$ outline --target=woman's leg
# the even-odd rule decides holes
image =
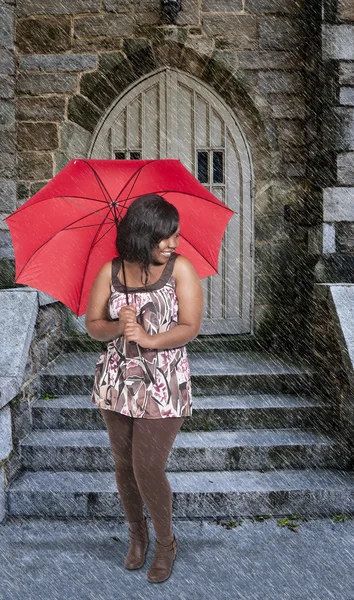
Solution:
[[[126,516],[129,523],[140,521],[144,518],[143,509],[143,502],[135,479],[132,462],[132,446],[133,424],[136,419],[121,414],[107,409],[100,409],[107,428],[111,447],[115,463],[115,473],[117,486],[121,502]]]
[[[134,420],[133,429],[133,467],[136,481],[141,495],[147,507],[154,526],[157,539],[166,542],[173,538],[172,519],[172,491],[165,472],[166,463],[174,441],[184,421],[184,417],[149,419],[143,418]]]

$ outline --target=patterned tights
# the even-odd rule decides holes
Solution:
[[[129,523],[142,520],[144,516],[143,509],[143,500],[147,507],[154,527],[157,539],[173,537],[172,522],[172,491],[165,472],[166,463],[174,441],[184,421],[184,417],[163,418],[151,419],[130,417],[117,412],[106,409],[100,409],[107,428],[111,447],[115,463],[115,473],[118,491],[122,505]]]

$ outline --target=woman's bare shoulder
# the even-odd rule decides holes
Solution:
[[[177,254],[174,265],[173,271],[173,275],[175,278],[177,280],[184,277],[197,276],[195,269],[191,261],[183,255]]]

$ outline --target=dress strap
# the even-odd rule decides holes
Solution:
[[[121,285],[118,279],[118,273],[120,268],[121,260],[119,256],[118,257],[114,257],[112,260],[112,283],[113,287],[121,286]]]
[[[163,274],[160,280],[158,280],[164,283],[167,283],[170,278],[172,274],[176,258],[180,255],[174,252],[173,252],[163,272]]]

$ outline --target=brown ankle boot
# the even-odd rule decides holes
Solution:
[[[154,557],[147,574],[148,581],[155,583],[165,581],[170,576],[177,551],[177,542],[175,537],[173,534],[173,541],[167,545],[163,545],[160,541],[156,540]]]
[[[137,569],[143,566],[146,556],[147,550],[149,543],[149,533],[147,519],[144,515],[144,519],[138,522],[130,523],[129,529],[130,545],[128,552],[126,556],[124,566],[128,569]]]

